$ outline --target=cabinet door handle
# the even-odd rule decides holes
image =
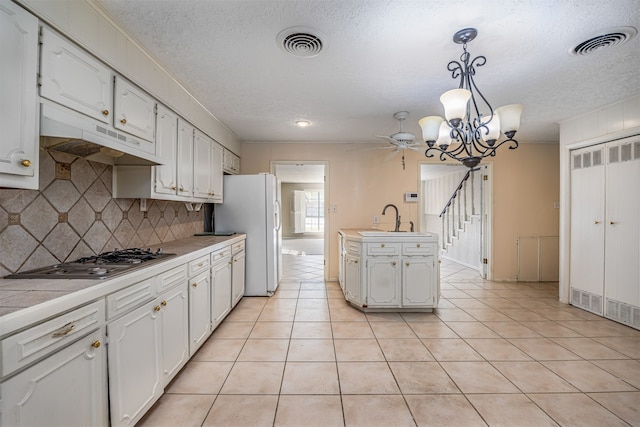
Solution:
[[[159,306],[155,306],[154,309],[155,312],[159,312],[161,309],[162,308],[158,305]]]
[[[108,116],[110,114],[109,110],[106,109],[102,111],[102,113],[104,116]]]
[[[610,221],[610,225],[614,225],[616,223],[614,221]]]
[[[25,167],[30,167],[31,165],[31,161],[27,159],[25,159],[21,161],[21,165]]]
[[[120,120],[120,123],[123,125],[125,125],[127,122],[128,121],[124,118]]]
[[[596,225],[600,223],[600,221],[596,221],[598,220],[594,221],[594,225],[595,223]]]
[[[381,245],[381,248],[384,248],[385,246],[385,245],[383,242]]]
[[[396,262],[394,261],[392,262],[391,263],[392,266],[396,266]]]
[[[185,191],[183,186],[180,186],[180,192],[184,192]]]
[[[52,336],[54,338],[62,337],[73,331],[75,327],[75,324],[71,324],[69,323],[65,325],[58,331],[53,333]]]
[[[171,187],[171,188],[174,192],[177,188],[175,185]]]
[[[419,243],[416,245],[419,249],[421,246],[421,244]]]
[[[197,281],[196,283],[195,281],[192,285],[192,287],[196,288],[198,285]]]
[[[354,263],[357,264],[358,264],[358,260],[354,260]]]
[[[91,345],[94,348],[99,348],[101,345],[101,341],[99,340],[94,341]]]
[[[167,306],[167,301],[165,300],[164,299],[161,303],[162,306]]]
[[[409,262],[406,262],[406,265],[407,267],[411,265],[410,264]]]

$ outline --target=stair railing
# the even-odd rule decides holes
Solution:
[[[479,170],[479,168],[469,169],[456,188],[450,197],[439,215],[442,220],[442,228],[443,236],[447,237],[442,239],[443,249],[446,249],[446,244],[451,242],[451,236],[456,237],[457,230],[462,229],[462,221],[468,221],[469,217],[467,207],[467,181],[470,177],[472,180],[471,196],[474,197],[473,172]],[[462,190],[463,198],[462,202],[456,198]],[[475,203],[472,203],[472,215],[475,214]],[[462,215],[461,209],[461,205],[464,205],[464,215]],[[457,221],[456,218],[456,209],[457,211]]]

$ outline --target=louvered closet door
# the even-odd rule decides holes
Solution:
[[[604,215],[605,183],[604,147],[602,145],[572,151],[571,159],[572,163],[571,182],[571,242],[570,271],[571,303],[599,314],[603,314],[604,246],[605,219]]]
[[[628,306],[640,307],[640,140],[640,136],[607,145],[606,199],[605,278],[606,316],[640,328],[640,310],[635,310]]]

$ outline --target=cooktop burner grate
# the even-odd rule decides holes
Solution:
[[[102,253],[98,255],[81,258],[72,262],[57,264],[50,266],[18,273],[7,276],[4,278],[13,279],[38,279],[49,278],[72,279],[106,279],[139,267],[145,266],[164,259],[175,256],[177,254],[164,254],[160,248],[155,253],[149,249],[145,250],[137,248],[129,248],[131,249],[116,250]]]

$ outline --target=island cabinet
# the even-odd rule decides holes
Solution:
[[[364,237],[354,230],[341,231],[339,239],[341,250],[339,254],[339,264],[343,266],[341,285],[346,299],[353,305],[365,311],[429,311],[437,307],[439,291],[438,252],[437,236],[427,233],[406,233],[399,235],[395,233],[387,235],[383,232],[367,232]]]

